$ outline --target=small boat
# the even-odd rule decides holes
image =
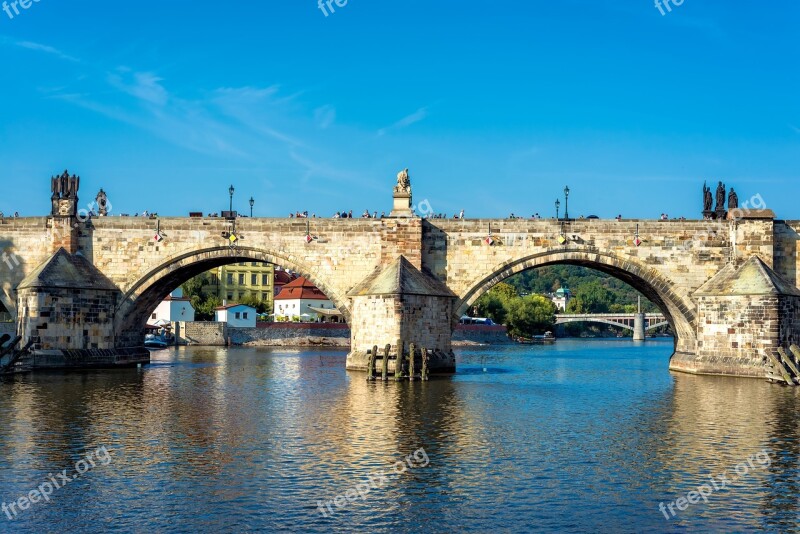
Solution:
[[[548,331],[542,335],[535,335],[529,338],[518,336],[516,339],[517,342],[523,344],[550,344],[555,343],[556,339],[552,332]]]
[[[144,342],[144,346],[147,348],[159,349],[163,349],[168,347],[168,343],[163,337],[152,334],[146,334]]]

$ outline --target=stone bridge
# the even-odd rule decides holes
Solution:
[[[658,306],[677,335],[670,369],[688,372],[763,377],[762,358],[777,346],[800,341],[800,292],[798,288],[798,221],[775,220],[771,212],[751,210],[739,219],[722,221],[588,220],[485,220],[421,219],[410,213],[410,185],[406,196],[395,188],[393,216],[380,219],[329,219],[80,217],[76,211],[77,196],[69,201],[54,194],[52,215],[44,217],[5,219],[0,222],[0,299],[16,319],[18,334],[35,341],[37,351],[127,351],[141,347],[144,326],[151,311],[172,290],[191,277],[216,266],[245,261],[271,262],[305,275],[332,299],[352,328],[348,369],[364,369],[368,349],[389,344],[394,355],[400,342],[437,351],[440,369],[454,369],[450,337],[459,317],[488,289],[514,274],[546,265],[567,264],[589,267],[617,277],[637,289]]]

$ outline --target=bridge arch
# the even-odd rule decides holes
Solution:
[[[150,314],[165,297],[178,286],[191,278],[216,267],[247,261],[256,261],[274,264],[296,272],[307,278],[323,292],[342,313],[345,320],[350,323],[350,310],[347,299],[334,289],[322,278],[296,258],[257,248],[220,246],[184,252],[167,259],[157,266],[135,276],[133,284],[123,289],[123,296],[115,311],[115,333],[118,346],[142,344],[144,326]]]
[[[629,284],[658,306],[675,333],[675,352],[694,353],[696,348],[696,336],[697,326],[696,307],[689,297],[680,294],[674,290],[674,283],[653,269],[636,260],[591,247],[573,247],[528,255],[493,266],[476,277],[460,295],[455,307],[456,318],[462,316],[478,298],[498,283],[522,271],[550,265],[563,264],[587,267],[608,274]]]

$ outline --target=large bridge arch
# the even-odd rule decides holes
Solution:
[[[117,345],[134,346],[141,344],[143,330],[150,313],[173,290],[188,279],[219,266],[247,261],[254,261],[270,263],[295,271],[308,279],[324,293],[342,313],[346,321],[350,323],[350,309],[347,299],[311,269],[295,258],[259,248],[219,246],[186,252],[170,257],[155,267],[131,277],[134,282],[128,287],[123,288],[123,296],[115,311],[115,335],[117,339]]]
[[[674,283],[655,270],[636,260],[590,247],[582,247],[547,251],[528,255],[496,265],[481,273],[459,294],[459,298],[455,306],[456,317],[462,316],[478,298],[498,283],[523,271],[549,265],[566,264],[586,267],[606,273],[631,285],[659,307],[676,334],[675,347],[676,352],[694,353],[696,348],[697,316],[695,303],[687,296],[682,295],[674,290]]]

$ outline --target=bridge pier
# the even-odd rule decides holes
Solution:
[[[670,363],[671,370],[700,374],[764,377],[764,363],[768,353],[773,353],[781,346],[786,347],[800,340],[800,290],[780,276],[758,257],[753,256],[740,265],[729,263],[694,293],[698,306],[697,344],[695,353],[676,352]]]
[[[635,314],[634,319],[633,335],[632,337],[633,341],[645,341],[645,314],[641,312]]]
[[[348,370],[367,371],[369,355],[374,346],[390,345],[388,368],[389,372],[394,372],[399,353],[403,355],[403,347],[399,345],[398,340],[407,347],[411,345],[427,348],[431,356],[427,366],[432,374],[455,373],[455,357],[451,346],[453,306],[456,297],[445,285],[418,269],[403,255],[388,265],[377,268],[370,276],[351,291],[348,296],[352,299],[351,328],[351,352],[347,355],[346,366]],[[384,352],[379,353],[381,361],[375,366],[383,366]]]

